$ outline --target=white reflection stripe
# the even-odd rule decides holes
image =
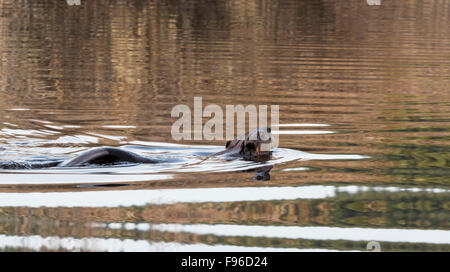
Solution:
[[[101,238],[84,238],[80,239],[68,237],[64,238],[56,237],[48,237],[44,238],[40,236],[14,236],[0,235],[0,249],[11,248],[22,248],[31,249],[37,251],[41,249],[46,250],[93,251],[119,252],[123,251],[132,252],[155,251],[171,251],[196,252],[233,251],[237,252],[258,251],[281,251],[285,252],[298,251],[334,251],[336,250],[318,249],[277,248],[250,247],[238,246],[195,244],[182,244],[174,242],[150,242],[146,240],[134,240],[128,239],[122,240],[114,238],[107,239]]]
[[[33,185],[48,184],[90,184],[122,182],[134,182],[139,181],[160,180],[171,179],[174,175],[165,175],[161,174],[151,175],[122,175],[100,174],[90,175],[73,173],[71,174],[54,174],[50,175],[36,174],[19,175],[9,174],[0,174],[0,184],[13,185],[20,185],[29,184]],[[80,178],[76,179],[77,174]],[[10,171],[13,173],[14,169]],[[104,170],[108,172],[108,169]]]
[[[311,168],[303,167],[299,167],[297,168],[286,168],[282,170],[283,172],[298,171],[306,171],[310,169]]]
[[[6,110],[13,111],[28,111],[31,109],[27,108],[10,108]]]
[[[399,229],[350,228],[328,227],[308,227],[286,226],[258,226],[236,225],[227,225],[223,224],[215,225],[198,224],[194,225],[172,224],[156,224],[140,223],[135,227],[143,230],[147,224],[147,229],[170,232],[184,232],[204,235],[208,234],[220,236],[241,236],[296,239],[321,240],[339,240],[362,241],[395,242],[420,243],[445,244],[450,244],[450,231],[444,230]],[[128,223],[125,227],[130,230],[132,226]]]
[[[311,199],[318,199],[334,197],[339,193],[345,193],[354,194],[360,192],[373,190],[379,192],[417,192],[448,193],[449,190],[434,188],[425,189],[419,188],[383,187],[353,186],[332,186],[314,185],[312,186],[286,187],[248,187],[214,188],[176,189],[144,190],[97,191],[81,192],[56,192],[34,193],[0,193],[0,207],[15,207],[19,206],[36,207],[44,206],[47,207],[107,207],[130,206],[139,206],[149,204],[159,204],[215,202],[255,201],[276,200]]]

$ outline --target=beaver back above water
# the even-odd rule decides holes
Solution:
[[[73,167],[80,166],[88,164],[105,165],[115,164],[124,162],[137,163],[157,163],[158,161],[147,158],[134,153],[117,148],[105,147],[101,147],[103,148],[98,148],[87,151],[76,157],[66,162],[63,162],[57,166],[62,167]]]

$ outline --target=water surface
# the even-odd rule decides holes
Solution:
[[[450,251],[450,219],[449,147],[450,131],[450,4],[445,1],[382,1],[381,6],[370,6],[363,0],[339,1],[270,1],[124,1],[81,1],[81,6],[68,6],[65,1],[22,1],[0,0],[0,161],[21,163],[69,159],[90,148],[104,146],[120,147],[146,156],[162,158],[167,162],[153,165],[120,165],[112,167],[97,167],[34,169],[0,169],[0,250],[111,251],[327,251],[348,250],[365,251],[368,241],[379,241],[382,251]],[[201,96],[205,105],[280,105],[279,146],[268,164],[273,165],[269,181],[255,181],[249,171],[262,163],[216,159],[204,160],[205,156],[221,151],[226,141],[176,141],[171,138],[171,108],[182,103],[193,108],[195,96]]]

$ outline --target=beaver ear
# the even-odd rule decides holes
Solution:
[[[229,144],[230,146],[231,141],[227,141],[226,144],[226,146],[224,147],[228,148]]]

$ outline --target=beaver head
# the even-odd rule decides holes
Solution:
[[[244,135],[242,135],[233,140],[226,143],[226,150],[222,152],[222,155],[226,153],[232,155],[238,156],[242,156],[244,160],[261,161],[265,161],[270,159],[271,155],[271,147],[272,137],[270,128],[261,128],[250,131]]]

